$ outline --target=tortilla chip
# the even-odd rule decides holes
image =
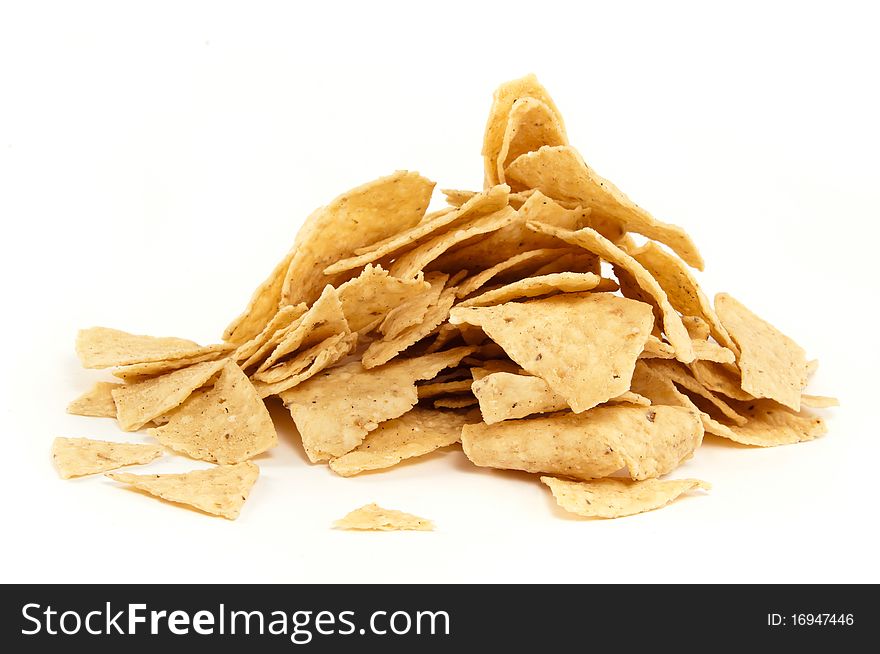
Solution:
[[[836,397],[820,396],[816,395],[802,394],[801,399],[801,406],[804,407],[821,409],[826,408],[836,407],[840,405],[839,401]]]
[[[677,385],[681,387],[686,391],[703,398],[724,415],[724,417],[740,425],[745,424],[746,419],[741,415],[726,402],[704,386],[691,375],[688,369],[679,363],[672,361],[652,360],[644,362],[647,366],[670,379]]]
[[[696,316],[682,315],[682,322],[692,340],[708,340],[710,336],[711,332],[709,325],[703,318]]]
[[[459,414],[416,407],[396,419],[384,422],[375,430],[371,432],[359,446],[341,457],[331,460],[328,466],[340,476],[349,477],[365,471],[391,467],[406,459],[422,456],[439,448],[448,446],[458,442],[466,417]]]
[[[441,191],[446,197],[447,203],[451,205],[453,209],[462,206],[466,201],[479,194],[476,191],[441,189]],[[509,205],[516,209],[520,208],[534,192],[530,189],[528,190],[509,194],[508,199]]]
[[[290,368],[298,371],[289,376],[270,383],[252,379],[253,385],[262,399],[274,395],[279,395],[284,391],[288,390],[309,379],[318,373],[340,361],[355,348],[358,338],[357,334],[338,334],[299,354],[289,362]]]
[[[556,258],[563,253],[569,252],[564,248],[558,248],[554,249],[542,248],[521,253],[514,256],[474,275],[458,287],[456,294],[457,299],[464,298],[476,291],[495,277],[505,272],[509,272],[538,261]]]
[[[522,98],[532,98],[544,104],[554,118],[555,130],[563,143],[567,143],[564,125],[561,115],[549,94],[532,73],[524,77],[503,83],[495,90],[485,132],[482,153],[484,159],[485,183],[486,187],[499,183],[498,164],[507,131],[512,109],[516,101]]]
[[[476,218],[460,225],[458,229],[445,232],[408,251],[395,260],[390,269],[392,275],[404,279],[413,277],[449,249],[459,244],[481,235],[497,231],[514,222],[517,212],[508,206],[494,213]]]
[[[112,391],[122,385],[110,382],[97,382],[91,389],[70,403],[67,408],[68,413],[75,415],[98,417],[116,417],[116,406],[112,396]]]
[[[170,502],[187,505],[206,513],[223,517],[232,520],[236,519],[259,475],[259,468],[250,461],[233,465],[223,465],[181,474],[165,474],[143,475],[124,473],[113,473],[106,475],[116,481],[130,485],[135,488]]]
[[[307,348],[337,334],[350,334],[350,328],[345,316],[337,289],[327,285],[319,298],[303,317],[302,321],[292,325],[266,360],[258,367],[257,371],[261,372],[270,368],[286,356],[302,348]]]
[[[266,348],[266,354],[274,348],[268,348],[267,346],[278,333],[288,327],[295,321],[303,316],[308,309],[304,302],[297,305],[288,305],[281,308],[264,327],[261,332],[239,346],[232,355],[232,360],[242,364],[247,362],[258,352]],[[256,361],[240,366],[245,370]]]
[[[200,363],[211,361],[215,361],[228,355],[235,347],[231,344],[222,344],[203,347],[204,353],[200,355],[176,359],[133,364],[112,370],[112,375],[127,382],[142,381],[147,378],[165,374]]]
[[[235,363],[227,361],[213,387],[195,392],[181,405],[168,414],[168,422],[162,426],[150,430],[150,434],[167,447],[193,458],[221,464],[234,464],[247,460],[277,445],[276,430],[266,407],[249,380]]]
[[[649,335],[642,352],[638,358],[651,359],[673,359],[675,356],[675,352],[672,346],[653,335]]]
[[[121,386],[111,391],[117,408],[117,419],[121,428],[126,431],[133,431],[139,429],[155,418],[166,413],[183,403],[194,391],[204,385],[225,366],[227,359],[201,363],[157,377],[131,384]]]
[[[473,352],[473,348],[464,347],[411,359],[401,359],[377,368],[365,369],[358,361],[329,369],[301,384],[280,394],[281,399],[288,408],[301,435],[305,451],[312,463],[341,456],[358,446],[370,431],[374,430],[384,421],[399,417],[411,409],[418,401],[415,382],[432,378],[442,369],[455,365],[464,357]]]
[[[791,339],[757,316],[728,294],[721,293],[715,296],[715,305],[719,318],[740,350],[738,363],[742,378],[741,388],[754,397],[772,399],[798,412],[801,394],[808,381],[807,364],[804,350]]]
[[[518,184],[517,188],[533,188],[552,198],[577,203],[592,210],[591,217],[595,230],[616,241],[612,226],[617,226],[625,232],[634,232],[669,246],[674,251],[690,266],[702,270],[704,266],[703,260],[693,241],[681,227],[659,221],[635,204],[609,181],[601,177],[585,163],[578,152],[570,146],[545,146],[536,151],[524,154],[512,162],[507,169],[507,176],[511,184]]]
[[[481,327],[508,355],[528,372],[545,380],[551,389],[563,397],[574,412],[580,413],[628,390],[635,362],[650,332],[654,320],[648,305],[604,293],[561,294],[547,299],[489,307],[454,308],[449,319],[453,323],[464,322]]]
[[[371,343],[363,355],[362,362],[364,368],[373,368],[389,361],[398,354],[428,335],[443,322],[447,319],[455,298],[454,289],[448,289],[443,291],[436,305],[429,309],[420,323],[409,327],[393,338],[389,338]]]
[[[292,248],[272,271],[268,277],[254,292],[246,308],[225,330],[223,336],[223,340],[238,345],[243,344],[256,337],[272,319],[278,311],[280,306],[284,281],[295,252]]]
[[[742,444],[764,447],[792,444],[815,439],[825,434],[828,430],[823,419],[806,410],[796,412],[771,400],[765,399],[757,399],[750,402],[735,402],[737,412],[747,418],[746,424],[741,426],[733,425],[726,425],[735,437],[728,437]]]
[[[163,448],[151,445],[143,444],[118,443],[84,438],[69,438],[59,437],[54,440],[52,447],[52,458],[61,478],[66,479],[103,472],[126,466],[145,464],[163,455]]]
[[[556,259],[535,270],[531,275],[538,276],[562,272],[579,272],[581,273],[590,272],[597,274],[601,274],[601,262],[597,256],[580,248],[574,251],[569,250]]]
[[[679,315],[669,302],[664,291],[649,273],[633,258],[593,229],[583,228],[577,231],[564,230],[547,224],[529,222],[527,227],[541,233],[554,236],[564,241],[583,247],[618,267],[626,270],[655,301],[662,314],[663,329],[669,342],[675,348],[677,359],[687,364],[694,359],[692,344]]]
[[[375,504],[371,503],[353,511],[334,523],[334,528],[348,530],[389,531],[406,530],[431,531],[435,528],[433,523],[429,520],[410,514],[395,510],[385,509]]]
[[[712,341],[694,339],[692,343],[695,356],[695,360],[701,360],[727,364],[734,364],[736,359],[735,352]]]
[[[433,407],[436,409],[457,409],[475,406],[478,404],[478,400],[472,396],[468,395],[466,396],[449,396],[437,398],[433,402]]]
[[[575,482],[542,475],[541,481],[550,488],[553,495],[560,507],[572,513],[585,517],[614,518],[628,516],[661,508],[688,491],[695,489],[709,490],[711,486],[706,482],[695,479],[667,480],[650,479],[642,481],[633,481],[613,478],[601,479],[584,482]]]
[[[417,395],[419,399],[423,399],[435,397],[448,394],[452,394],[471,391],[472,379],[468,378],[454,381],[434,382],[417,386]]]
[[[707,389],[713,392],[722,394],[730,398],[745,401],[755,399],[750,394],[741,389],[738,370],[712,362],[698,360],[691,363],[689,367],[695,378]]]
[[[710,333],[717,342],[727,348],[736,351],[736,347],[693,275],[682,260],[648,240],[644,245],[630,250],[630,255],[644,267],[655,279],[666,294],[671,306],[685,316],[702,318],[708,327]]]
[[[291,262],[282,289],[281,304],[313,303],[327,284],[338,286],[346,279],[346,273],[328,276],[322,272],[329,265],[350,255],[356,249],[399,233],[417,224],[426,212],[435,183],[413,172],[399,171],[392,175],[375,180],[345,193],[311,215],[298,233]]]
[[[440,214],[430,221],[424,221],[379,243],[372,249],[357,256],[335,262],[324,270],[325,274],[332,275],[354,269],[389,256],[399,251],[412,249],[440,235],[460,228],[478,218],[493,214],[507,207],[508,201],[509,187],[505,185],[497,185],[469,199],[458,209],[452,212]]]
[[[510,108],[502,142],[497,161],[497,176],[500,182],[505,182],[505,170],[509,163],[521,155],[538,149],[543,146],[567,145],[568,141],[558,112],[540,100],[532,97],[523,97],[516,100]],[[524,190],[522,187],[514,190]]]
[[[307,349],[299,351],[292,357],[267,369],[255,372],[250,378],[254,383],[273,384],[286,380],[293,376],[298,375],[310,367],[323,351],[333,349],[342,352],[333,361],[337,360],[351,351],[357,342],[357,334],[341,333],[331,336]]]
[[[426,274],[425,281],[429,287],[403,302],[397,302],[387,314],[379,327],[379,331],[385,339],[391,339],[398,336],[407,329],[423,322],[429,310],[438,304],[443,290],[449,279],[448,275],[441,273],[434,272]]]
[[[563,292],[577,292],[597,289],[604,280],[600,277],[592,273],[571,273],[567,272],[546,275],[538,277],[528,277],[495,289],[490,290],[482,294],[459,303],[459,307],[486,306],[501,304],[516,299],[538,297]]]
[[[199,356],[206,353],[206,348],[192,341],[173,337],[157,337],[136,335],[114,329],[102,327],[95,327],[79,331],[76,341],[76,352],[84,368],[95,369]],[[213,351],[218,346],[207,346]]]
[[[704,431],[698,412],[680,407],[662,406],[646,407],[621,404],[595,408],[582,414],[562,412],[545,417],[506,421],[492,425],[482,423],[464,425],[462,433],[462,446],[467,457],[477,466],[519,470],[585,479],[605,477],[625,468],[633,479],[648,479],[668,473],[688,458],[701,443]]]

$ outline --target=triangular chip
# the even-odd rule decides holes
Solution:
[[[302,321],[293,324],[269,356],[258,368],[259,373],[266,370],[285,357],[303,347],[309,347],[318,343],[333,335],[350,333],[350,329],[344,314],[337,289],[327,285],[319,298],[303,317]]]
[[[147,378],[165,374],[200,363],[211,361],[215,361],[228,355],[235,347],[231,344],[225,343],[202,348],[203,354],[177,359],[166,360],[133,364],[118,368],[112,371],[113,376],[129,382],[142,381]]]
[[[546,299],[520,303],[510,303],[494,307],[454,308],[449,319],[453,323],[466,323],[480,327],[515,361],[527,371],[545,380],[552,390],[561,395],[575,412],[582,412],[628,390],[635,362],[644,345],[653,324],[653,317],[649,305],[604,293],[562,294]]]
[[[467,457],[478,466],[506,469],[512,469],[584,479],[606,477],[624,468],[633,479],[654,478],[670,472],[691,456],[702,441],[704,429],[697,411],[680,407],[619,404],[595,408],[580,414],[563,412],[544,417],[505,421],[492,425],[482,423],[464,425],[462,433],[462,446]]]
[[[241,344],[232,355],[232,360],[240,363],[245,362],[267,344],[278,331],[287,327],[304,314],[308,309],[304,302],[297,305],[288,305],[281,308],[271,319],[259,333],[246,342]],[[248,365],[242,365],[243,369],[247,369]]]
[[[722,293],[715,297],[715,308],[722,323],[740,350],[738,363],[742,378],[741,388],[754,397],[772,399],[796,411],[800,410],[800,398],[808,379],[805,351],[791,339],[750,311],[746,307],[729,295]]]
[[[83,438],[68,438],[58,437],[53,441],[52,452],[53,461],[61,477],[66,479],[103,472],[131,465],[145,464],[163,455],[163,449],[154,445],[121,443]]]
[[[593,229],[583,228],[577,231],[567,230],[541,223],[529,222],[527,227],[541,233],[554,236],[566,242],[583,247],[618,267],[626,270],[635,280],[655,301],[662,314],[664,332],[671,345],[675,348],[677,358],[684,363],[690,363],[694,358],[691,340],[678,314],[669,302],[665,293],[654,278],[636,260]]]
[[[106,475],[116,481],[127,484],[162,499],[172,502],[191,506],[206,513],[223,517],[232,520],[236,519],[259,475],[259,468],[251,462],[238,463],[240,464],[216,466],[209,469],[193,471],[181,474],[165,474],[143,475],[124,473],[113,473]]]
[[[473,348],[464,347],[411,359],[398,360],[380,367],[367,370],[358,361],[329,369],[295,387],[280,394],[282,400],[288,408],[300,433],[306,453],[313,463],[341,456],[358,446],[370,431],[375,430],[382,422],[401,416],[412,408],[418,401],[415,381],[433,378],[440,370],[455,365],[464,357],[473,352]]]
[[[693,377],[688,369],[680,363],[674,361],[650,360],[643,364],[669,378],[677,385],[686,391],[694,394],[706,400],[726,418],[740,425],[745,424],[746,419],[738,413],[723,399],[708,389]]]
[[[521,155],[538,149],[545,145],[553,146],[569,144],[559,113],[540,100],[532,97],[523,97],[516,100],[510,109],[497,162],[497,173],[499,181],[505,182],[505,169],[514,160]],[[515,190],[524,190],[524,188],[516,188]]]
[[[694,360],[689,367],[694,376],[703,386],[709,390],[737,400],[748,401],[755,398],[742,389],[740,375],[736,368],[707,361]]]
[[[538,81],[534,74],[503,83],[495,90],[491,107],[486,126],[482,150],[484,160],[485,182],[486,187],[499,183],[498,172],[498,161],[503,145],[511,110],[515,102],[521,98],[533,98],[542,102],[557,119],[558,127],[562,139],[566,139],[563,120],[555,104],[547,91]]]
[[[827,433],[827,426],[822,418],[804,409],[798,412],[768,399],[758,399],[747,402],[734,402],[738,413],[746,417],[747,421],[745,425],[725,425],[733,435],[721,434],[742,444],[764,447],[792,444],[815,439]]]
[[[394,337],[372,342],[363,355],[362,363],[365,368],[372,368],[390,361],[395,356],[431,333],[436,328],[447,319],[450,310],[455,300],[454,288],[443,291],[436,305],[429,308],[421,322],[405,329]]]
[[[183,404],[168,414],[168,422],[149,431],[163,445],[194,458],[222,464],[230,464],[242,462],[277,445],[276,430],[266,407],[249,380],[235,363],[227,361],[213,387],[194,392]]]
[[[337,529],[352,530],[387,531],[407,530],[432,531],[434,527],[432,521],[410,514],[395,510],[385,509],[375,504],[371,503],[353,511],[333,524]]]
[[[634,232],[669,246],[690,266],[702,270],[704,265],[701,255],[691,239],[681,227],[659,221],[634,203],[609,181],[601,177],[585,163],[578,152],[570,146],[545,146],[534,152],[526,153],[515,160],[507,167],[507,175],[512,184],[519,184],[518,188],[533,188],[552,198],[567,202],[573,202],[592,209],[591,217],[597,230],[607,236],[613,235],[605,225],[617,224],[626,232]]]
[[[392,175],[370,182],[345,193],[311,215],[298,233],[291,262],[282,289],[281,304],[313,303],[327,284],[337,286],[346,280],[346,273],[328,276],[322,271],[329,265],[351,255],[355,249],[371,244],[415,226],[425,214],[435,184],[415,172],[399,171]]]
[[[710,484],[696,479],[664,480],[652,479],[640,481],[610,478],[581,482],[570,481],[542,475],[541,481],[549,487],[559,506],[567,511],[584,517],[617,518],[654,510],[663,507],[690,490],[699,489],[710,490]]]
[[[343,313],[351,331],[358,332],[377,321],[382,321],[402,305],[425,296],[431,287],[426,280],[418,277],[406,280],[393,277],[379,266],[367,265],[359,276],[341,285],[337,290]]]
[[[577,273],[565,272],[545,275],[537,277],[528,277],[491,290],[459,303],[460,307],[477,307],[501,304],[515,299],[536,297],[549,295],[561,292],[577,292],[595,289],[603,282],[602,278],[592,273]]]
[[[701,289],[694,276],[681,259],[666,251],[655,243],[649,241],[641,246],[630,251],[631,256],[635,259],[650,273],[665,292],[671,305],[684,316],[702,318],[711,334],[719,344],[733,350],[737,349],[728,333],[719,320],[710,302]],[[692,338],[698,338],[692,334]]]
[[[339,261],[327,267],[324,271],[328,276],[360,267],[387,257],[398,251],[409,250],[431,239],[460,227],[476,218],[494,213],[507,206],[509,189],[506,185],[498,185],[482,193],[476,194],[455,211],[442,213],[435,216],[431,221],[423,221],[411,228],[375,244],[373,248],[357,256]]]
[[[239,345],[244,344],[258,335],[272,319],[279,309],[281,301],[283,287],[288,269],[295,253],[295,249],[291,249],[275,267],[264,282],[255,290],[245,310],[227,326],[222,337],[225,341]]]
[[[264,398],[281,393],[292,388],[339,361],[355,348],[358,338],[357,334],[338,334],[298,354],[293,358],[278,365],[278,369],[284,369],[287,375],[271,382],[266,382],[258,380],[256,375],[252,378],[254,386],[260,396]],[[272,368],[266,373],[272,373],[277,368]]]
[[[436,272],[425,274],[425,282],[429,283],[429,288],[422,290],[412,297],[397,303],[387,313],[378,329],[385,339],[395,338],[408,328],[422,323],[429,309],[438,304],[442,292],[449,279],[447,274]]]
[[[142,428],[146,423],[180,405],[194,391],[204,385],[225,366],[226,360],[201,363],[157,377],[131,384],[123,385],[113,390],[112,395],[117,408],[117,417],[120,427],[126,431],[133,431]]]
[[[109,382],[97,382],[91,389],[70,403],[67,408],[68,413],[76,415],[98,417],[116,417],[117,413],[112,394],[113,389],[120,388],[121,384]]]
[[[347,477],[366,471],[391,467],[405,459],[417,457],[458,442],[466,417],[459,414],[415,407],[397,419],[386,421],[368,435],[360,445],[343,456],[329,461],[330,468],[339,475]]]
[[[206,348],[192,341],[173,337],[159,337],[136,335],[114,329],[102,327],[94,327],[79,331],[76,342],[76,351],[83,367],[93,369],[184,358],[206,354]],[[208,346],[210,352],[218,346]]]
[[[509,273],[545,260],[556,260],[563,254],[570,251],[564,248],[541,248],[520,253],[485,270],[469,278],[456,289],[456,297],[464,298],[473,293],[497,276],[505,272]]]
[[[801,406],[804,407],[821,409],[835,407],[841,405],[838,399],[834,397],[803,394],[801,397]]]

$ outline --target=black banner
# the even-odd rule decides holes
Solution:
[[[591,648],[610,641],[625,649],[650,650],[664,645],[687,651],[742,645],[769,647],[807,643],[812,646],[856,644],[875,631],[878,611],[873,587],[829,585],[779,586],[522,586],[418,586],[274,585],[153,586],[105,585],[84,586],[26,585],[2,587],[2,644],[17,646],[12,652],[36,646],[40,651],[82,646],[92,652],[115,651],[134,644],[174,649],[197,646],[244,646],[250,651],[337,651],[346,647],[373,647],[388,651],[440,651],[483,644],[520,651],[526,648]]]

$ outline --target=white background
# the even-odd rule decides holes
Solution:
[[[727,10],[701,3],[445,2],[430,3],[41,3],[3,3],[0,13],[0,194],[3,364],[0,403],[3,501],[0,576],[1,581],[505,581],[771,581],[879,581],[877,556],[878,368],[877,298],[880,183],[877,18],[866,3],[734,3]],[[228,523],[121,489],[103,477],[61,482],[50,464],[50,442],[57,435],[145,441],[146,434],[122,434],[111,420],[68,416],[64,406],[103,374],[80,370],[72,348],[77,328],[95,325],[213,342],[290,244],[304,216],[342,191],[398,168],[416,169],[452,189],[482,185],[481,139],[492,91],[498,82],[536,72],[563,111],[570,137],[587,161],[660,219],[683,225],[692,233],[708,264],[701,279],[709,293],[726,289],[800,342],[822,364],[811,389],[841,397],[842,408],[828,413],[830,434],[816,442],[761,451],[710,440],[675,476],[696,476],[715,484],[710,494],[694,494],[661,511],[613,521],[577,520],[558,510],[546,489],[529,476],[473,468],[459,452],[440,453],[383,473],[346,480],[306,461],[287,414],[278,410],[281,445],[258,461],[263,473],[238,521]],[[369,501],[427,516],[439,525],[435,533],[353,533],[330,530],[331,521]],[[150,472],[179,471],[203,465],[169,456],[147,467]]]

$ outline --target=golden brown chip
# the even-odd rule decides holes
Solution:
[[[288,376],[280,378],[273,382],[266,382],[256,379],[257,374],[252,378],[253,384],[260,397],[264,398],[274,395],[278,395],[309,379],[321,371],[340,361],[355,348],[358,340],[358,334],[337,334],[298,354],[293,358],[278,365],[284,368]],[[266,372],[270,372],[277,369],[273,368]]]
[[[237,347],[231,358],[238,363],[248,362],[250,358],[267,345],[279,331],[284,329],[305,314],[308,309],[304,302],[297,305],[288,305],[281,308],[271,319],[259,333],[246,342]],[[242,365],[243,370],[253,363],[246,365]]]
[[[344,315],[351,331],[367,333],[368,326],[384,319],[388,314],[401,305],[422,297],[429,288],[425,280],[418,276],[413,279],[405,280],[393,277],[379,266],[367,265],[359,276],[341,285],[337,291]]]
[[[150,362],[185,358],[205,354],[206,348],[192,341],[173,337],[157,337],[136,335],[114,329],[102,327],[95,327],[79,331],[76,342],[76,351],[83,367],[91,369],[104,368]],[[213,350],[217,346],[207,346]]]
[[[398,354],[428,335],[448,318],[450,310],[455,300],[455,290],[451,288],[443,291],[436,305],[429,308],[421,322],[405,329],[393,338],[388,338],[371,343],[363,355],[362,363],[365,368],[373,368],[389,361]]]
[[[746,419],[742,416],[725,401],[704,386],[692,376],[686,367],[675,361],[649,360],[644,363],[649,367],[672,380],[676,384],[686,391],[693,393],[703,398],[724,415],[724,417],[740,425],[745,424]]]
[[[168,412],[181,404],[191,393],[205,384],[224,367],[226,360],[201,363],[157,377],[131,384],[121,386],[111,391],[117,408],[117,418],[122,430],[131,431],[139,429],[155,418]]]
[[[553,495],[560,507],[572,513],[585,517],[614,518],[627,516],[658,509],[673,501],[681,495],[693,489],[711,489],[710,484],[696,479],[666,480],[651,479],[639,481],[611,478],[577,482],[542,475],[541,481],[550,488]]]
[[[644,348],[639,358],[652,359],[673,359],[675,356],[675,352],[671,345],[662,341],[654,335],[649,335]]]
[[[825,422],[818,416],[804,409],[796,412],[771,400],[758,399],[747,402],[735,402],[736,410],[747,419],[746,425],[726,425],[734,436],[729,438],[743,444],[764,447],[796,443],[815,439],[825,434],[827,430]]]
[[[475,219],[496,213],[507,206],[508,202],[509,187],[505,185],[497,185],[469,199],[458,210],[438,215],[430,221],[423,221],[409,229],[394,235],[375,245],[375,247],[357,256],[335,262],[324,270],[325,274],[332,275],[347,271],[384,258],[403,250],[410,250],[442,234],[461,228],[467,224],[471,224]]]
[[[690,266],[702,270],[704,265],[701,255],[687,233],[680,227],[659,221],[634,203],[609,181],[601,177],[585,163],[578,152],[570,146],[545,146],[536,151],[524,154],[512,162],[507,169],[507,176],[511,184],[519,184],[518,188],[533,188],[552,198],[577,203],[592,210],[591,218],[597,231],[614,240],[611,225],[616,225],[625,232],[634,232],[669,246],[674,251]]]
[[[681,259],[668,252],[649,240],[644,245],[630,250],[630,254],[650,273],[665,292],[671,305],[684,316],[702,318],[709,329],[709,332],[718,343],[736,352],[736,347],[693,275]],[[695,340],[698,336],[691,335]]]
[[[462,427],[466,422],[466,417],[459,414],[415,407],[397,419],[386,421],[368,435],[360,445],[343,456],[329,461],[330,468],[339,475],[346,477],[355,475],[365,471],[391,467],[406,459],[422,456],[439,448],[448,446],[459,441]]]
[[[719,318],[740,350],[738,363],[742,378],[741,388],[754,397],[772,399],[796,411],[800,410],[800,398],[808,379],[805,351],[791,339],[757,316],[729,295],[722,293],[715,296],[715,305]]]
[[[648,479],[668,473],[689,457],[701,443],[704,431],[698,412],[681,407],[617,404],[596,408],[580,414],[563,412],[544,417],[505,421],[492,425],[482,423],[464,425],[462,433],[462,443],[465,454],[478,466],[519,470],[585,479],[605,477],[625,468],[633,479]]]
[[[478,400],[474,397],[470,395],[464,395],[462,396],[449,396],[437,398],[433,400],[433,407],[436,409],[460,409],[478,405]]]
[[[471,277],[458,287],[456,294],[457,299],[464,298],[476,291],[495,277],[503,273],[518,269],[526,265],[547,259],[555,259],[569,250],[563,248],[543,248],[529,251],[518,254],[487,269]]]
[[[277,445],[276,430],[266,407],[249,380],[235,363],[227,361],[213,387],[195,392],[178,407],[168,414],[168,423],[149,431],[162,445],[193,458],[221,464],[230,464],[242,462]]]
[[[453,308],[449,322],[466,323],[481,327],[508,355],[528,372],[545,380],[552,390],[561,395],[574,412],[582,412],[628,390],[635,362],[650,332],[653,321],[650,306],[606,293],[561,294],[547,299],[489,307]]]
[[[235,347],[231,344],[221,344],[203,347],[204,354],[176,359],[133,364],[112,370],[113,376],[128,382],[142,381],[147,378],[165,374],[200,363],[211,361],[215,361],[228,355]]]
[[[386,339],[395,338],[408,328],[422,323],[430,309],[438,304],[442,291],[449,281],[449,276],[443,273],[434,272],[426,274],[424,278],[428,286],[416,295],[403,301],[396,302],[386,314],[378,329]],[[406,283],[403,279],[399,281]]]
[[[68,413],[76,415],[98,417],[116,417],[116,406],[111,392],[122,384],[107,382],[97,382],[91,389],[70,403],[67,408]]]
[[[705,388],[716,393],[720,393],[728,397],[739,400],[746,401],[754,398],[742,389],[738,370],[734,368],[712,362],[695,360],[689,367],[694,376]]]
[[[103,472],[131,465],[145,464],[161,456],[163,452],[161,447],[144,444],[118,443],[84,438],[67,438],[59,437],[54,440],[52,447],[52,458],[60,476],[65,479]]]
[[[278,311],[281,303],[282,292],[287,272],[295,252],[295,248],[290,250],[272,271],[268,277],[254,292],[245,310],[225,329],[223,337],[225,341],[239,345],[243,344],[256,337],[272,319]]]
[[[482,153],[484,159],[485,183],[486,187],[499,183],[498,164],[512,108],[516,101],[522,98],[533,98],[544,104],[555,118],[556,132],[563,143],[567,143],[563,120],[550,95],[533,74],[501,84],[495,91],[485,131]]]
[[[801,406],[812,408],[829,408],[839,406],[839,401],[837,398],[833,397],[804,394],[801,397]]]
[[[338,292],[334,287],[327,285],[319,298],[303,317],[302,321],[292,325],[269,356],[258,368],[258,372],[265,371],[290,354],[302,348],[313,346],[330,337],[339,334],[350,334],[350,328],[345,316]]]
[[[507,165],[522,154],[537,150],[543,146],[567,145],[568,141],[558,112],[540,100],[532,97],[523,97],[514,101],[510,109],[497,162],[497,176],[500,182],[505,182],[505,170]],[[513,190],[524,190],[517,188]]]
[[[562,240],[582,247],[620,268],[625,269],[654,300],[662,313],[664,334],[675,349],[677,358],[687,364],[694,359],[692,344],[679,315],[669,302],[664,291],[649,273],[633,258],[593,229],[583,228],[577,231],[567,230],[541,223],[529,222],[527,227],[541,233],[554,236]]]
[[[569,250],[560,256],[555,260],[548,263],[535,270],[531,275],[536,276],[562,272],[591,272],[595,274],[600,274],[601,270],[601,263],[598,256],[579,248],[575,251]]]
[[[458,307],[487,306],[501,304],[515,299],[537,297],[562,292],[577,292],[595,289],[603,282],[602,278],[592,273],[566,273],[555,273],[538,277],[528,277],[495,289],[491,290],[459,303]]]
[[[692,344],[695,356],[695,360],[701,360],[727,364],[734,364],[736,359],[735,352],[712,341],[697,339],[693,339]]]
[[[399,171],[391,175],[368,183],[345,193],[311,215],[297,235],[293,256],[282,287],[281,305],[305,302],[310,305],[317,299],[327,284],[337,286],[347,279],[346,274],[326,276],[322,271],[329,265],[352,254],[355,249],[379,241],[416,225],[426,212],[435,183],[413,172]]]
[[[431,521],[417,516],[400,511],[382,508],[375,504],[371,503],[353,511],[334,523],[336,529],[348,530],[388,531],[405,530],[431,531],[435,528]]]
[[[692,340],[708,340],[711,334],[710,328],[708,324],[703,318],[696,316],[682,315],[682,322]]]
[[[474,191],[443,189],[441,191],[446,197],[447,203],[451,205],[453,209],[461,206],[467,201],[479,193]],[[508,203],[515,209],[519,209],[534,192],[532,189],[515,193],[510,193],[508,197]]]
[[[462,379],[460,380],[437,382],[433,382],[417,386],[417,394],[419,399],[430,398],[448,394],[453,394],[463,392],[470,392],[472,383],[472,379]]]
[[[236,519],[259,475],[259,468],[250,461],[233,465],[223,465],[181,474],[165,474],[143,475],[124,473],[111,473],[106,476],[116,481],[130,485],[137,489],[173,503],[188,505],[209,514],[220,516],[232,520]]]
[[[413,277],[449,249],[461,243],[482,235],[498,231],[514,222],[517,216],[516,211],[508,206],[496,212],[476,218],[462,224],[456,229],[441,234],[408,251],[395,260],[390,269],[391,274],[404,279]]]
[[[455,365],[465,356],[473,351],[469,346],[409,359],[398,360],[377,368],[366,370],[358,361],[329,369],[301,384],[280,394],[281,399],[289,409],[301,436],[305,450],[311,461],[316,462],[341,456],[358,446],[370,431],[374,430],[384,421],[399,417],[411,409],[418,401],[415,382],[432,378],[442,369]]]

